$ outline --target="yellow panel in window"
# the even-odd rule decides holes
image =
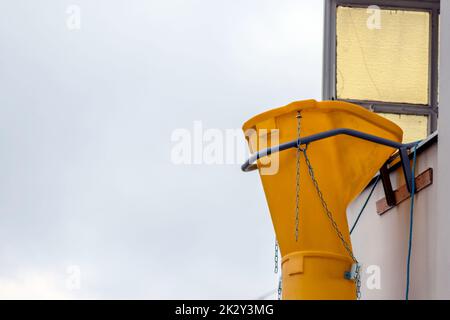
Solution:
[[[428,104],[430,15],[428,12],[416,11],[358,8],[338,6],[337,11],[336,39],[337,51],[336,89],[338,98],[419,104]]]
[[[400,126],[404,132],[403,142],[406,143],[424,139],[428,136],[428,116],[416,115],[395,114],[387,113],[380,113],[378,114],[390,120]]]

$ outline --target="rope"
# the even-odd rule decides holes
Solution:
[[[408,251],[407,260],[406,281],[406,285],[405,300],[409,300],[410,277],[410,267],[412,247],[413,227],[414,200],[415,190],[415,173],[416,159],[416,155],[417,145],[414,146],[413,155],[412,177],[411,196],[410,194],[411,199],[410,212],[410,217],[409,236]]]
[[[380,179],[380,175],[378,175],[373,185],[365,202],[360,210],[360,211],[353,225],[350,230],[350,235],[351,235],[357,224],[360,218],[368,203],[378,183]]]

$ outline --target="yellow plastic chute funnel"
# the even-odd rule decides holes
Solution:
[[[282,299],[356,299],[356,283],[343,277],[345,273],[350,271],[353,261],[343,245],[325,212],[309,175],[303,153],[300,152],[300,176],[298,240],[295,239],[297,188],[297,149],[290,149],[258,159],[258,168],[282,256]],[[301,115],[301,138],[333,129],[344,128],[352,129],[401,143],[403,132],[399,127],[390,121],[357,105],[344,102],[307,100],[290,104],[258,115],[247,121],[243,126],[252,153],[258,151],[297,139],[297,115],[299,110]],[[308,144],[307,153],[323,196],[344,239],[351,246],[349,230],[346,214],[346,209],[350,202],[360,193],[396,149],[347,135],[338,135]]]

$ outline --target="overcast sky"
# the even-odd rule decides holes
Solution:
[[[176,165],[171,162],[172,134],[179,127],[192,131],[196,120],[200,120],[204,128],[237,129],[251,116],[292,101],[311,98],[320,99],[323,19],[323,1],[299,0],[250,0],[236,1],[214,0],[86,0],[70,1],[50,0],[0,1],[0,298],[157,298],[254,299],[277,287],[277,276],[273,274],[274,234],[258,173],[242,173],[238,165]],[[81,9],[78,30],[75,9]],[[80,280],[74,287],[73,275]]]

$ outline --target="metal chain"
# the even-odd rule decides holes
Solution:
[[[302,149],[300,148],[300,144],[301,120],[301,115],[300,111],[297,111],[297,142],[296,163],[296,196],[295,229],[295,238],[296,242],[298,241],[299,223],[299,213],[300,193],[300,156]]]
[[[274,263],[275,261],[275,266],[274,270],[275,274],[277,274],[279,269],[279,245],[277,239],[275,239],[275,256]],[[281,300],[281,280],[281,276],[280,274],[279,280],[277,292],[278,298],[278,300]]]
[[[313,169],[309,158],[307,154],[307,144],[306,147],[302,150],[304,155],[306,164],[308,169],[308,172],[310,176],[323,208],[332,226],[341,242],[355,264],[356,264],[355,275],[356,290],[357,298],[359,299],[361,295],[360,290],[361,285],[360,276],[360,267],[357,260],[354,255],[351,249],[349,244],[345,240],[343,234],[342,234],[327,205],[323,195],[320,189],[317,181],[315,177],[315,174]]]
[[[278,289],[277,291],[278,297],[277,296],[278,300],[281,300],[282,296],[282,276],[280,275],[278,283]]]
[[[274,273],[276,274],[278,273],[279,251],[279,247],[278,242],[279,241],[275,240],[275,253],[274,262],[275,264],[274,269]]]
[[[356,290],[356,294],[358,301],[361,297],[361,283],[360,266],[357,262],[356,267],[355,276]]]
[[[327,216],[331,223],[334,230],[341,241],[344,247],[354,262],[357,263],[357,259],[355,258],[351,249],[349,245],[345,240],[343,235],[339,229],[336,222],[333,217],[327,205],[323,195],[320,189],[317,181],[315,177],[315,174],[309,159],[306,148],[302,150],[303,152],[308,169],[308,171],[320,200],[321,204],[324,209]]]

